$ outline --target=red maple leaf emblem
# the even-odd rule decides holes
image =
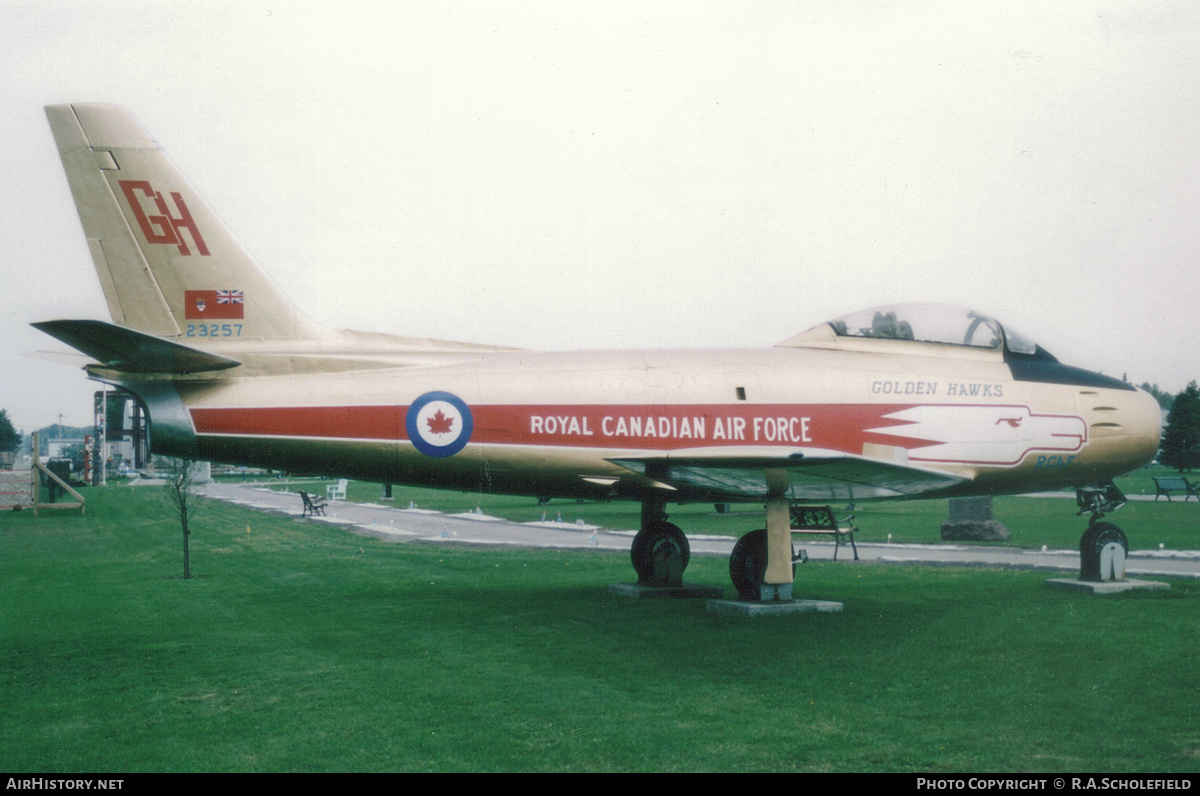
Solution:
[[[433,417],[426,419],[431,433],[440,435],[450,432],[454,422],[452,417],[446,417],[440,408]]]

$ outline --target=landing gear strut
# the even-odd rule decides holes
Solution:
[[[775,494],[769,496],[766,505],[767,528],[749,532],[736,543],[730,557],[729,570],[732,581],[741,601],[791,602],[797,557],[791,541],[791,525],[788,499],[782,495],[786,492],[786,472],[767,470],[768,483]]]
[[[1112,482],[1102,486],[1077,489],[1078,514],[1091,513],[1089,524],[1080,541],[1080,580],[1093,582],[1110,581],[1121,581],[1125,579],[1125,563],[1129,548],[1127,539],[1121,528],[1111,523],[1098,521],[1103,517],[1121,507],[1126,501],[1125,497]]]

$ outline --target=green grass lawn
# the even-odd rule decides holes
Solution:
[[[802,568],[797,594],[844,602],[843,614],[746,620],[710,615],[701,602],[635,602],[608,594],[607,583],[629,581],[628,556],[596,552],[488,551],[383,542],[322,524],[208,503],[194,525],[191,581],[181,580],[180,530],[152,487],[87,489],[87,515],[0,515],[0,762],[8,770],[38,772],[237,771],[1172,771],[1193,772],[1200,757],[1197,662],[1200,645],[1200,583],[1177,579],[1170,591],[1099,598],[1047,589],[1044,574],[1017,571],[813,563]],[[726,561],[697,557],[689,568],[690,581],[727,585]]]

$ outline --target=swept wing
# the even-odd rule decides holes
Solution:
[[[968,478],[927,468],[827,450],[799,450],[785,455],[772,448],[704,448],[675,451],[665,456],[618,458],[614,463],[654,478],[667,486],[709,489],[716,493],[747,498],[763,498],[780,493],[792,500],[831,501],[910,497],[936,492],[964,482]]]

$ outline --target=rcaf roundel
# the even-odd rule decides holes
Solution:
[[[473,420],[469,409],[463,401],[451,393],[436,391],[424,394],[412,403],[407,412],[406,427],[409,439],[418,451],[432,457],[448,457],[462,450],[469,441],[473,428]]]

